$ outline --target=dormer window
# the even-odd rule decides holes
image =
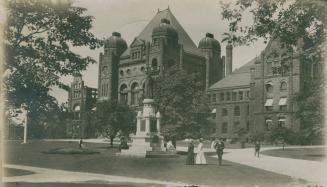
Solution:
[[[132,59],[140,59],[141,55],[141,52],[139,51],[133,51],[131,57],[132,55]]]

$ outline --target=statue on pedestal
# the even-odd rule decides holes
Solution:
[[[146,78],[145,85],[145,98],[150,99],[154,98],[153,97],[153,89],[154,81],[150,74],[148,73]]]

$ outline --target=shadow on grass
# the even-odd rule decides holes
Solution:
[[[89,149],[70,148],[57,148],[53,149],[48,150],[50,151],[45,151],[41,153],[48,154],[62,154],[66,155],[77,154],[95,154],[100,153],[100,152]]]
[[[34,172],[29,171],[25,170],[10,168],[4,168],[4,176],[6,177],[21,176],[34,174]]]

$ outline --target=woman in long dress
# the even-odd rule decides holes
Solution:
[[[191,140],[188,147],[188,150],[186,162],[187,165],[194,165],[194,145],[192,140]]]
[[[201,139],[200,138],[199,143],[197,150],[196,163],[197,164],[206,164],[206,161],[203,149],[203,139]]]

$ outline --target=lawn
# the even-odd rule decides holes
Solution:
[[[269,155],[269,156],[282,157],[297,159],[308,160],[318,161],[322,161],[324,159],[325,155],[325,148],[321,147],[317,148],[285,148],[285,150],[281,149],[276,149],[272,150],[262,151],[262,154]]]
[[[288,186],[293,182],[290,177],[246,166],[231,162],[224,161],[222,166],[217,166],[217,160],[207,156],[208,165],[190,166],[185,164],[185,156],[182,155],[178,158],[138,158],[115,156],[116,148],[109,149],[106,145],[102,144],[86,143],[87,148],[98,151],[98,154],[87,155],[71,154],[73,155],[51,154],[43,153],[52,149],[67,147],[78,147],[77,142],[57,142],[35,141],[31,141],[27,144],[23,145],[18,142],[6,142],[6,157],[5,162],[11,164],[25,165],[74,171],[89,172],[105,174],[161,180],[178,181],[188,183],[213,185],[218,186],[253,186],[257,185],[262,186]]]

